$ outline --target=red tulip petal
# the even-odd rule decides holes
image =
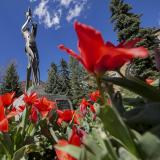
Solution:
[[[18,112],[23,112],[25,108],[25,106],[19,106],[18,110],[20,111]]]
[[[154,81],[153,79],[147,79],[145,80],[147,84],[151,85]]]
[[[125,48],[123,47],[128,48],[132,48],[136,46],[136,44],[142,40],[141,38],[135,38],[135,39],[128,41],[129,42],[124,41],[120,43],[117,47],[118,48]]]
[[[62,118],[58,118],[57,123],[59,126],[62,124],[63,120]]]
[[[59,117],[62,117],[63,115],[63,111],[59,110],[56,111]]]
[[[5,112],[4,107],[2,103],[2,98],[0,95],[0,131],[4,132],[8,132],[8,121],[5,115]]]
[[[78,38],[83,40],[83,38],[87,38],[88,41],[88,39],[93,40],[89,43],[93,42],[92,41],[102,45],[104,45],[104,41],[101,35],[101,33],[92,27],[78,22],[75,22],[74,26],[78,36]]]
[[[78,118],[79,120],[80,116],[80,115],[74,112],[76,111],[68,109],[67,110],[61,111],[62,110],[57,110],[58,118],[57,122],[59,125],[63,122],[61,121],[70,122],[72,120],[75,122],[73,123],[79,124]]]
[[[8,119],[6,118],[2,119],[4,120],[0,120],[0,131],[3,132],[8,132]]]
[[[67,109],[69,110],[64,110],[63,115],[63,120],[66,121],[71,121],[75,112],[72,110]]]
[[[30,119],[35,123],[38,121],[38,113],[36,108],[34,106],[33,108],[32,106],[31,111]]]
[[[116,54],[118,55],[111,56],[111,57],[107,55],[102,58],[100,62],[96,65],[97,67],[98,72],[100,70],[105,70],[103,71],[108,70],[115,70],[121,67],[125,63],[133,58],[131,55],[126,55]]]
[[[107,54],[105,55],[98,60],[94,67],[95,72],[97,72],[97,73],[105,71],[109,69],[108,62],[110,58],[110,55]]]
[[[64,139],[58,141],[57,145],[61,146],[65,146],[69,144],[75,145],[76,146],[80,146],[81,144],[81,138],[83,134],[82,133],[80,137],[77,133],[78,132],[76,127],[73,126],[71,136],[69,139],[69,141],[65,140],[62,140]],[[63,151],[61,151],[57,149],[55,150],[57,155],[57,156],[59,160],[65,160],[63,159],[68,160],[77,160],[65,152]]]
[[[55,150],[56,154],[58,158],[58,160],[76,160],[76,159],[70,156],[70,155],[63,151],[56,149]],[[65,146],[70,143],[67,142],[69,141],[63,140],[59,140],[57,145],[61,146]]]
[[[55,103],[55,102],[50,101],[45,97],[41,97],[43,98],[38,99],[34,102],[34,106],[37,108],[40,113],[41,113],[42,117],[46,117],[51,110],[56,108]]]
[[[140,47],[131,49],[123,48],[106,48],[108,47],[104,48],[104,52],[106,49],[106,54],[100,58],[97,62],[98,62],[95,66],[95,70],[100,71],[111,70],[115,70],[119,68],[127,62],[133,59],[134,58],[146,58],[148,55],[148,51],[144,47]],[[110,53],[112,54],[109,54]]]
[[[96,113],[95,109],[93,105],[92,106],[91,104],[90,109],[92,112],[92,113]]]
[[[116,46],[110,42],[108,40],[105,45],[107,47],[111,47],[115,48]]]
[[[46,117],[47,117],[47,116],[49,112],[47,111],[42,111],[40,112],[43,118]]]
[[[82,61],[81,57],[72,50],[67,48],[63,45],[59,45],[58,48],[65,51],[79,61],[81,61],[82,63]]]
[[[81,144],[81,139],[77,133],[77,128],[73,127],[72,130],[72,134],[69,140],[69,144],[75,145],[76,146],[80,146]]]
[[[100,96],[100,94],[98,90],[97,91],[90,93],[89,96],[91,101],[96,102],[97,100]]]
[[[117,48],[117,51],[123,52],[122,53],[123,56],[125,54],[130,55],[134,58],[146,58],[148,55],[148,50],[146,48],[142,47],[138,47],[136,48],[129,49],[123,48]]]
[[[5,112],[4,107],[2,103],[1,96],[0,97],[0,120],[1,122],[4,118],[5,120],[6,115],[5,117]]]
[[[23,97],[24,102],[28,104],[29,105],[31,105],[38,100],[38,97],[36,92],[33,92],[29,95],[28,96],[26,92],[24,95],[24,99]]]
[[[15,96],[15,92],[11,92],[13,93],[6,93],[1,96],[2,97],[2,101],[4,106],[10,106],[12,104],[14,96]]]
[[[94,72],[94,65],[99,57],[103,55],[102,51],[101,53],[101,48],[105,45],[102,37],[100,32],[97,31],[93,28],[84,24],[82,24],[78,22],[76,22],[75,25],[75,30],[76,30],[79,41],[78,42],[78,48],[80,52],[82,59],[83,57],[83,62],[86,69],[90,72]]]

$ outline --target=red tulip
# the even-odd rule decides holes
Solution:
[[[38,111],[36,107],[32,106],[31,110],[30,117],[29,117],[32,122],[35,123],[38,121]]]
[[[49,101],[47,98],[43,97],[42,98],[37,100],[37,101],[34,102],[34,106],[37,108],[40,113],[41,113],[42,117],[46,117],[51,110],[56,108],[55,102]]]
[[[87,113],[87,107],[89,104],[87,100],[83,98],[80,104],[80,110],[83,116],[85,116]]]
[[[82,117],[73,110],[67,109],[68,110],[60,111],[62,110],[57,110],[58,117],[57,124],[60,125],[62,124],[60,123],[64,122],[62,121],[69,122],[73,119],[73,121],[75,124],[79,124],[79,120],[78,119]]]
[[[147,84],[151,85],[151,84],[155,81],[151,79],[147,79],[145,80]]]
[[[98,90],[96,91],[95,91],[89,94],[89,96],[91,101],[96,102],[97,100],[100,96],[100,92]]]
[[[5,109],[1,104],[0,109],[0,131],[7,132],[8,132],[8,119],[9,119],[16,116],[17,115],[18,115],[24,111],[25,107],[26,106],[21,106],[18,108],[13,108],[10,112],[9,110],[7,114],[5,114]]]
[[[8,132],[8,119],[17,115],[21,113],[21,111],[22,113],[25,107],[23,106],[18,107],[20,108],[12,108],[12,110],[7,110],[9,109],[4,107],[4,106],[8,106],[11,105],[13,100],[14,94],[6,93],[8,94],[5,94],[1,96],[0,97],[0,131],[3,132]],[[6,112],[7,114],[4,113]]]
[[[24,94],[24,98],[23,99],[25,103],[29,105],[33,105],[34,103],[38,98],[37,94],[34,92],[28,95],[27,94],[27,93]]]
[[[12,109],[7,115],[7,119],[8,119],[17,115],[23,112],[25,108],[25,106],[19,106],[19,108],[12,108]]]
[[[94,106],[95,105],[90,105],[90,110],[93,111],[91,112],[95,114],[96,112]]]
[[[5,114],[4,105],[3,107],[2,101],[2,97],[0,97],[0,132],[8,132],[8,120]]]
[[[76,146],[80,146],[81,144],[81,138],[82,138],[78,133],[78,131],[76,127],[73,127],[72,129],[72,133],[70,137],[68,142],[70,142],[68,143]]]
[[[57,145],[62,146],[67,146],[69,144],[74,145],[79,147],[81,144],[81,137],[78,135],[77,130],[75,127],[73,127],[71,136],[68,141],[63,139],[58,141]],[[74,158],[70,155],[63,151],[57,149],[55,150],[58,158],[58,160],[77,160]]]
[[[13,93],[6,93],[2,95],[1,96],[1,100],[2,102],[4,107],[10,106],[13,102],[15,94],[15,92],[11,92]]]
[[[116,46],[109,42],[105,43],[102,37],[100,32],[91,27],[84,24],[78,23],[80,22],[75,22],[75,29],[79,40],[78,43],[78,49],[80,53],[80,55],[77,54],[73,51],[67,48],[63,45],[58,46],[60,49],[65,51],[72,56],[81,62],[83,65],[89,72],[98,74],[103,73],[108,70],[116,70],[120,68],[123,64],[133,59],[134,58],[146,58],[148,55],[148,50],[143,47],[139,47],[133,48],[138,41],[140,41],[140,39],[138,39],[132,40],[126,43],[124,42]]]
[[[83,98],[80,104],[80,110],[83,116],[85,116],[87,112],[87,107],[90,107],[90,110],[93,111],[91,112],[95,114],[96,112],[94,106],[95,105],[93,105],[87,101],[87,100]]]

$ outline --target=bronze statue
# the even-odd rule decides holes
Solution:
[[[26,87],[26,91],[27,91],[29,87],[29,83],[31,78],[31,73],[32,75],[32,86],[34,86],[39,85],[40,81],[39,61],[39,57],[37,48],[35,38],[36,38],[37,30],[37,24],[32,21],[32,15],[30,7],[26,13],[26,21],[22,27],[21,31],[22,31],[23,36],[26,42],[25,49],[26,54],[28,58],[27,74]]]

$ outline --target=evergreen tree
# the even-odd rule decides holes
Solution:
[[[95,78],[89,74],[77,60],[71,57],[70,58],[70,79],[72,96],[73,104],[77,104],[83,97],[87,97],[90,92],[97,90],[97,86],[95,80]]]
[[[138,42],[138,46],[143,46],[151,50],[157,47],[157,39],[155,35],[155,28],[141,28],[140,25],[140,17],[142,16],[131,12],[132,7],[128,4],[123,1],[125,0],[111,0],[110,6],[111,14],[111,21],[114,25],[114,29],[117,33],[119,42],[126,41],[133,39],[137,37],[144,39],[139,43]],[[129,66],[127,70],[130,73],[143,79],[147,78],[148,77],[153,75],[151,74],[156,74],[157,70],[155,66],[154,60],[154,56],[152,55],[145,59],[137,59],[132,62]]]
[[[85,97],[89,95],[87,94],[98,89],[97,86],[96,82],[95,77],[91,75],[85,70],[81,64],[79,66],[79,77],[81,86]]]
[[[45,92],[48,93],[57,94],[58,92],[58,85],[57,84],[58,80],[57,69],[57,65],[55,63],[51,63],[50,68],[48,71],[48,78],[45,88]]]
[[[118,36],[118,41],[121,42],[125,40],[127,40],[135,38],[135,35],[138,35],[140,26],[140,16],[142,15],[135,14],[131,12],[130,12],[132,8],[129,4],[125,3],[124,4],[124,0],[111,0],[110,6],[111,14],[111,21],[114,25],[114,31],[116,31]]]
[[[70,78],[70,74],[67,62],[62,58],[60,62],[60,71],[59,78],[61,82],[61,88],[62,86],[61,90],[61,94],[65,95],[69,95],[67,96],[71,95],[71,91]]]
[[[140,28],[139,32],[137,36],[138,37],[142,38],[142,41],[138,43],[139,46],[143,46],[149,49],[149,50],[153,50],[158,47],[159,40],[158,39],[156,35],[155,36],[155,32],[158,30],[155,28]]]
[[[21,86],[19,82],[19,78],[18,74],[16,70],[16,67],[14,63],[11,63],[8,67],[4,76],[2,84],[2,93],[15,92],[16,96],[17,97],[21,95],[23,93],[22,90]]]
[[[83,97],[84,94],[82,84],[81,74],[80,69],[81,71],[81,67],[78,61],[72,57],[70,57],[70,74],[71,86],[72,100],[73,104],[77,104],[78,100],[82,97]]]

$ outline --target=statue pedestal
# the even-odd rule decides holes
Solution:
[[[45,97],[49,100],[56,102],[58,109],[62,110],[69,109],[73,109],[73,108],[72,104],[70,100],[67,96],[63,95],[57,95],[46,93],[44,90],[44,85],[40,85],[33,87],[31,90],[31,92],[36,92],[39,98],[40,97]]]

